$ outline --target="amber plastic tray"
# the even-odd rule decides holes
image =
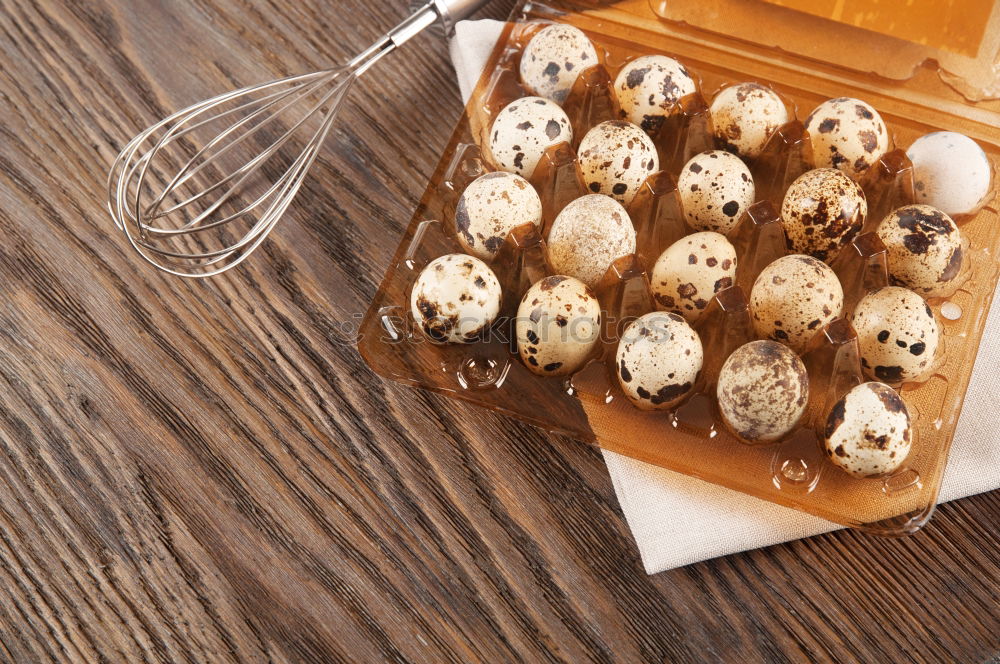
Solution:
[[[854,96],[870,101],[880,110],[898,147],[906,148],[919,135],[944,128],[965,131],[979,140],[996,167],[1000,151],[959,118],[930,115],[945,122],[935,126],[912,104],[872,92],[870,78],[859,88],[846,75],[833,86],[828,75],[812,77],[800,67],[778,67],[733,57],[729,51],[708,49],[702,41],[676,38],[646,5],[646,13],[614,7],[571,13],[535,3],[519,6],[504,33],[362,323],[359,350],[373,369],[384,377],[464,399],[629,456],[874,533],[898,535],[916,531],[932,513],[998,274],[998,211],[990,207],[959,223],[969,248],[961,287],[947,298],[929,301],[941,324],[944,352],[932,376],[919,383],[899,387],[913,418],[914,447],[903,468],[884,478],[855,479],[833,467],[820,451],[813,427],[838,397],[862,380],[854,332],[843,318],[829,325],[804,355],[812,385],[809,409],[799,432],[773,445],[751,446],[734,439],[717,421],[710,398],[715,377],[729,351],[750,338],[745,295],[760,269],[786,250],[777,214],[786,186],[807,167],[808,143],[797,120],[782,128],[752,167],[759,198],[730,237],[741,261],[735,288],[720,293],[697,326],[707,358],[694,396],[673,413],[645,413],[629,405],[605,361],[627,319],[652,309],[645,269],[668,244],[685,233],[674,178],[688,157],[712,146],[706,100],[726,84],[755,79],[778,90],[799,119],[830,96]],[[492,167],[479,147],[497,111],[523,94],[516,75],[519,53],[531,35],[546,21],[566,21],[584,29],[602,54],[603,65],[585,71],[565,104],[577,142],[589,127],[614,115],[616,102],[608,84],[627,60],[652,52],[677,56],[701,81],[701,94],[686,97],[657,140],[663,171],[652,176],[629,209],[638,234],[638,255],[619,258],[597,290],[604,310],[604,342],[590,365],[569,379],[543,378],[529,372],[510,349],[509,325],[502,321],[494,327],[490,342],[453,346],[434,344],[417,332],[407,307],[409,289],[421,268],[438,255],[461,251],[454,234],[453,218],[457,199],[467,184]],[[541,234],[527,227],[514,231],[492,266],[504,286],[504,312],[511,315],[526,288],[546,273],[543,233],[564,204],[583,193],[571,144],[551,148],[531,179],[543,200],[544,224]],[[867,291],[885,284],[885,250],[872,234],[863,234],[833,263],[846,292],[845,313]],[[889,152],[863,183],[870,204],[868,231],[892,208],[910,201],[912,180],[903,152]]]

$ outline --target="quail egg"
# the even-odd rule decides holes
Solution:
[[[804,123],[810,137],[815,166],[837,168],[854,178],[861,177],[889,148],[889,135],[886,126],[878,112],[868,104],[860,100],[847,97],[827,100],[813,110]]]
[[[587,361],[600,337],[599,325],[601,306],[595,295],[583,282],[571,277],[557,275],[547,277],[533,285],[526,293],[519,306],[516,323],[516,335],[519,354],[528,369],[537,374],[551,376],[564,376],[575,372]]]
[[[755,187],[750,171],[741,159],[733,154],[722,150],[712,150],[696,155],[688,161],[682,170],[678,179],[678,189],[687,223],[695,230],[727,233],[737,225],[743,213],[755,200]]]
[[[939,343],[939,326],[931,309],[918,294],[905,288],[890,286],[868,294],[860,300],[852,316],[852,324],[857,334],[863,370],[870,378],[894,384],[920,378],[933,366]]]
[[[762,271],[751,288],[750,305],[751,317],[756,334],[783,343],[796,352],[801,354],[813,336],[841,314],[844,298],[842,287],[834,271],[823,262],[809,256],[799,255],[790,255],[775,260]]]
[[[595,47],[584,33],[576,27],[563,24],[555,24],[542,29],[530,40],[523,53],[520,64],[520,76],[525,89],[532,94],[547,98],[561,104],[568,96],[580,73],[599,62]]]
[[[636,234],[629,215],[620,203],[609,197],[593,193],[575,200],[565,207],[555,219],[549,232],[547,244],[550,264],[557,273],[573,276],[592,288],[596,286],[616,259],[634,253],[636,249]]]
[[[627,122],[607,121],[594,126],[584,137],[579,146],[578,156],[585,183],[591,192],[609,195],[625,205],[630,204],[648,176],[659,169],[658,155],[652,140],[638,127]]]
[[[637,407],[644,410],[657,410],[668,409],[679,404],[682,399],[689,394],[702,367],[703,351],[700,338],[680,315],[664,312],[652,312],[639,318],[628,326],[619,342],[616,355],[619,382],[628,399]]]
[[[948,291],[949,285],[959,273],[962,267],[963,255],[961,233],[951,218],[942,211],[927,205],[912,205],[897,209],[883,220],[876,232],[887,248],[889,273],[893,284],[906,287],[928,296],[941,295]]]
[[[716,95],[710,107],[717,145],[746,158],[752,159],[759,156],[772,133],[791,119],[785,105],[779,95],[768,87],[752,82],[746,82],[724,88]]]
[[[573,134],[569,119],[561,107],[551,101],[538,97],[525,97],[512,102],[499,113],[492,126],[490,149],[495,165],[501,170],[517,174],[530,179],[546,149],[563,142],[571,142]]]
[[[864,478],[888,474],[900,467],[911,451],[911,430],[908,410],[900,396],[887,384],[876,382],[868,382],[856,386],[835,404],[827,419],[824,431],[823,442],[826,453],[834,464],[854,477]]]
[[[781,217],[789,248],[798,253],[807,254],[824,261],[831,261],[861,230],[868,212],[867,202],[863,191],[857,183],[840,171],[833,169],[823,168],[808,171],[795,180],[787,191],[781,209]]]
[[[675,59],[661,55],[647,55],[636,59],[625,65],[617,75],[614,85],[622,111],[622,117],[639,126],[648,133],[655,133],[662,125],[680,99],[697,91],[697,86],[693,78],[684,65]]]
[[[666,249],[656,262],[650,276],[652,293],[659,307],[664,310],[680,314],[691,324],[698,319],[716,293],[733,285],[736,271],[736,251],[724,235],[713,232],[699,232],[682,238]]]
[[[540,225],[542,218],[542,208],[540,199],[533,187],[520,176],[501,171],[484,174],[470,184],[458,201],[455,219],[459,242],[466,251],[484,260],[492,260],[503,245],[508,233],[515,227],[529,223]]]
[[[501,285],[493,272],[481,259],[463,254],[449,254],[431,261],[421,272],[413,285],[410,301],[412,315],[426,335],[434,341],[451,343],[476,341],[490,327],[498,315],[501,304]]]
[[[740,439],[751,442],[773,442],[783,437],[795,429],[807,406],[809,391],[809,382],[806,368],[798,356],[784,345],[768,340],[760,340],[743,344],[727,358],[719,374],[717,386],[717,401],[724,424]]]
[[[931,205],[952,216],[974,214],[987,202],[992,192],[992,168],[988,156],[976,142],[964,135],[956,132],[944,131],[927,134],[917,139],[906,152],[913,165],[916,202]]]

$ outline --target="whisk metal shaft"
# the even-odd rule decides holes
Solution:
[[[331,129],[341,102],[355,80],[380,60],[440,19],[449,31],[457,21],[484,4],[488,0],[429,0],[424,6],[344,66],[250,86],[194,104],[149,127],[129,142],[112,165],[108,182],[108,208],[117,227],[124,232],[132,247],[150,264],[175,276],[209,277],[231,269],[247,258],[266,238],[291,203]],[[277,159],[284,146],[304,133],[308,138],[297,154],[272,183],[253,187],[265,166]],[[214,178],[212,182],[190,192],[198,180]],[[222,129],[210,135],[211,128],[222,125]],[[257,141],[265,144],[255,152]],[[208,140],[197,140],[204,133]]]

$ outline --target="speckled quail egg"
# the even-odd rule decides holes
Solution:
[[[498,315],[501,304],[501,286],[492,270],[478,258],[463,254],[449,254],[431,261],[420,273],[413,286],[410,301],[412,314],[424,333],[434,341],[451,343],[475,341],[490,327]]]
[[[878,112],[868,104],[860,100],[851,98],[838,98],[825,101],[812,111],[804,123],[811,141],[815,166],[838,168],[854,178],[861,177],[889,148],[889,136],[887,128]]]
[[[697,86],[693,78],[683,64],[675,59],[661,55],[648,55],[637,58],[625,65],[617,75],[614,85],[621,108],[622,117],[639,126],[648,133],[655,133],[682,97],[696,92]]]
[[[725,424],[740,439],[751,442],[770,442],[778,440],[794,430],[807,406],[809,391],[809,380],[805,366],[796,354],[784,345],[768,340],[760,340],[743,344],[727,358],[719,374],[716,393],[720,413]]]
[[[737,225],[743,213],[755,200],[755,187],[750,171],[740,158],[724,150],[712,150],[696,155],[688,161],[682,170],[678,179],[678,188],[685,216],[689,225],[696,230],[727,233]]]
[[[710,107],[717,145],[744,157],[752,159],[759,156],[772,133],[791,119],[782,98],[772,89],[754,82],[746,82],[724,88],[715,97]]]
[[[491,260],[503,245],[508,234],[513,228],[528,223],[541,225],[542,209],[540,198],[532,186],[520,176],[502,171],[484,174],[468,186],[458,201],[455,220],[459,242],[466,251],[484,260]]]
[[[799,255],[790,255],[775,260],[762,271],[751,288],[750,309],[753,324],[756,334],[785,344],[798,353],[802,353],[813,336],[841,314],[844,301],[842,286],[833,270],[823,262],[809,256]]]
[[[863,370],[869,377],[893,384],[920,378],[933,366],[939,343],[939,326],[931,309],[919,295],[906,288],[890,286],[868,294],[859,301],[852,316],[852,323],[857,335]]]
[[[946,213],[927,205],[913,205],[900,208],[890,214],[882,221],[877,230],[878,235],[888,249],[888,269],[893,284],[909,288],[927,296],[934,296],[946,293],[962,267],[963,255],[961,234],[953,220]]]
[[[662,410],[676,406],[691,390],[703,364],[703,351],[700,338],[680,315],[664,312],[652,312],[639,318],[628,326],[620,339],[616,354],[619,382],[628,399],[637,407],[644,410]]]
[[[822,168],[808,171],[795,180],[787,191],[781,209],[781,217],[789,248],[796,252],[810,255],[824,261],[831,261],[861,230],[868,212],[867,202],[863,191],[857,183],[840,171],[834,169]]]
[[[636,233],[628,213],[618,202],[607,196],[592,194],[576,199],[566,206],[555,219],[549,232],[547,243],[550,264],[557,273],[573,276],[591,287],[595,287],[606,273],[612,262],[621,257],[634,253],[636,249]]]
[[[573,133],[569,120],[562,108],[553,102],[539,97],[525,97],[512,102],[498,114],[493,124],[490,140],[490,149],[495,165],[501,170],[518,174],[530,180],[539,161],[547,148],[560,143],[572,141]]]
[[[899,468],[911,451],[911,430],[908,410],[900,396],[888,385],[877,382],[868,382],[856,386],[835,404],[828,417],[824,431],[823,442],[826,453],[834,464],[853,476],[863,478],[885,475]]]
[[[576,27],[563,24],[553,24],[539,31],[529,42],[522,55],[520,66],[520,76],[525,89],[532,94],[547,98],[561,104],[569,94],[580,73],[599,62],[596,49],[586,35]]]
[[[587,361],[600,337],[599,325],[601,306],[593,292],[582,282],[572,277],[557,275],[544,278],[528,289],[519,306],[516,323],[516,335],[519,354],[528,369],[537,374],[551,376],[564,376],[575,372]]]
[[[650,276],[652,293],[659,307],[664,310],[680,314],[691,324],[698,319],[716,293],[733,285],[736,271],[736,251],[724,235],[713,232],[699,232],[687,236],[677,241],[665,250],[656,262]]]
[[[992,192],[993,173],[989,158],[977,142],[958,132],[943,131],[927,134],[917,139],[906,152],[913,165],[916,202],[934,206],[952,216],[974,214],[988,201]]]
[[[626,206],[632,201],[649,175],[659,169],[658,155],[652,140],[638,127],[627,122],[607,121],[597,125],[585,135],[579,146],[578,156],[585,183],[591,192],[610,195]]]

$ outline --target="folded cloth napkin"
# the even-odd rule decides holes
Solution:
[[[620,505],[634,536],[647,573],[651,574],[712,558],[836,530],[841,525],[604,450],[604,456]],[[1000,393],[1000,333],[987,332],[982,342],[952,449],[940,496],[942,502],[1000,488],[1000,434],[997,430],[993,395]],[[460,22],[450,48],[463,98],[467,100],[479,79],[503,27],[503,22],[487,20]],[[994,301],[987,323],[987,330],[996,330],[1000,322],[1000,298]]]

